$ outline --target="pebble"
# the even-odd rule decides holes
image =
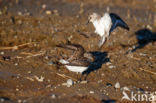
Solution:
[[[103,74],[102,72],[101,76],[105,76],[104,72]]]
[[[0,52],[1,55],[5,55],[4,54],[3,50],[2,52]]]
[[[132,49],[135,49],[137,47],[134,45],[133,44]]]
[[[6,100],[4,98],[0,98],[0,102],[4,102]]]
[[[55,99],[57,97],[55,96],[57,95],[53,94],[52,93],[51,98]]]
[[[50,58],[47,56],[43,57],[47,60]]]
[[[88,93],[93,94],[94,94],[94,91],[91,91]]]
[[[67,82],[67,87],[69,87],[73,85],[74,83],[72,79],[68,79]]]
[[[148,25],[147,26],[148,29],[152,30],[152,26]]]
[[[98,80],[98,83],[101,83],[102,81],[103,80]]]
[[[79,83],[84,84],[88,83],[88,81],[82,81]]]
[[[23,102],[21,103],[27,103],[27,100],[23,100]]]
[[[45,5],[47,4],[43,4],[42,7],[42,9],[46,9],[47,6]]]
[[[62,83],[62,86],[67,86],[67,83]]]
[[[20,99],[16,102],[21,103],[22,103],[22,100]]]
[[[112,65],[108,67],[110,68],[111,69],[115,68],[116,67]]]
[[[126,87],[121,88],[121,90],[126,91],[130,91],[130,89],[129,88],[125,86]]]
[[[32,72],[33,71],[28,71],[28,74],[31,74]]]
[[[140,53],[140,56],[146,56],[146,54],[142,53]]]
[[[107,62],[106,64],[107,66],[113,63],[110,62]]]
[[[58,10],[55,9],[55,10],[52,11],[57,15],[58,15]]]
[[[114,87],[117,89],[121,88],[120,87],[120,84],[121,83],[117,82]]]
[[[111,87],[113,85],[110,83],[106,83],[107,88],[108,87]]]
[[[53,14],[52,13],[50,10],[46,10],[46,14],[49,15]]]
[[[17,22],[20,26],[22,24],[22,20],[18,20]]]
[[[140,88],[138,88],[135,90],[142,92],[144,92],[144,89]]]
[[[16,66],[18,66],[18,63],[13,64]]]
[[[47,63],[49,64],[47,65],[53,65],[55,63],[51,61]]]
[[[18,15],[21,16],[22,14],[22,12],[18,12]]]

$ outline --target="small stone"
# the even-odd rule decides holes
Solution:
[[[22,12],[18,12],[18,15],[21,16],[22,14]]]
[[[107,66],[113,63],[110,62],[107,62],[106,64]]]
[[[33,71],[28,71],[28,74],[31,74],[32,72]]]
[[[0,98],[0,102],[4,102],[6,100],[4,98]]]
[[[104,72],[103,74],[102,72],[101,76],[105,76]]]
[[[17,89],[16,87],[16,91],[19,91],[18,87]]]
[[[102,81],[103,80],[98,80],[98,83],[101,83]]]
[[[112,65],[108,67],[110,68],[111,69],[115,68],[116,67]]]
[[[67,81],[67,85],[68,87],[73,85],[74,83],[72,79],[68,79]]]
[[[50,58],[47,56],[43,57],[47,60]]]
[[[55,96],[57,95],[53,94],[52,93],[51,98],[55,99],[57,97]]]
[[[121,88],[121,90],[126,91],[130,91],[130,89],[129,88],[125,86],[126,87]]]
[[[140,56],[146,56],[146,54],[142,53],[140,53]]]
[[[85,84],[89,81],[82,81],[79,83],[84,84]]]
[[[23,102],[21,103],[27,103],[27,100],[23,100]]]
[[[107,88],[108,87],[111,87],[113,85],[110,83],[106,83]]]
[[[49,15],[53,14],[52,13],[50,10],[46,10],[46,14]]]
[[[135,90],[142,92],[144,92],[144,89],[140,88],[138,88]]]
[[[133,44],[132,49],[135,49],[137,47],[134,45]]]
[[[18,66],[18,63],[13,64],[16,66]]]
[[[21,103],[22,103],[22,99],[21,101],[20,99],[16,102]]]
[[[120,88],[120,83],[118,81],[115,85],[115,88],[118,89]]]
[[[3,50],[2,52],[0,52],[1,55],[5,55],[4,54]]]
[[[152,26],[148,25],[147,26],[148,29],[152,30]]]
[[[20,26],[22,24],[22,20],[18,20],[17,22]]]
[[[67,83],[62,83],[62,86],[67,86]]]
[[[54,9],[56,10],[53,10],[53,12],[55,15],[59,15],[59,14],[58,10]]]
[[[42,7],[42,9],[46,9],[47,6],[45,5],[47,4],[43,4]]]
[[[93,94],[94,94],[94,91],[91,91],[88,93]]]
[[[47,63],[49,64],[47,65],[53,65],[55,63],[51,61]]]

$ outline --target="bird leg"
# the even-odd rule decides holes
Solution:
[[[68,60],[70,61],[73,60],[74,57],[76,53],[76,51],[74,51],[74,53],[70,56]]]
[[[80,76],[77,72],[77,78],[78,82],[81,81],[82,81],[81,77],[82,79],[82,73]]]
[[[85,75],[84,79],[86,82],[88,75],[89,74],[83,74]]]
[[[101,40],[99,42],[98,46],[101,47],[102,47],[102,46],[105,41],[105,37],[104,34],[101,38]]]

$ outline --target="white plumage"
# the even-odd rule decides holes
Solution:
[[[102,46],[106,39],[107,38],[109,37],[110,33],[111,32],[118,26],[119,26],[125,29],[129,30],[129,28],[125,22],[117,15],[113,13],[104,13],[104,15],[102,17],[96,13],[94,13],[90,15],[88,19],[89,19],[90,22],[92,22],[95,28],[95,33],[99,35],[101,38],[101,39],[98,45],[100,47]]]
[[[88,67],[82,66],[72,66],[67,64],[70,63],[66,60],[62,59],[60,59],[59,63],[60,61],[60,63],[65,65],[66,68],[70,71],[78,73],[81,73],[88,69]]]

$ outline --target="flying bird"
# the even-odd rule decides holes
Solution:
[[[58,47],[71,50],[73,51],[73,53],[70,57],[66,59],[62,58],[58,61],[63,65],[70,71],[78,73],[82,74],[81,75],[80,80],[81,82],[81,78],[83,74],[83,72],[85,72],[88,68],[91,62],[93,62],[95,60],[94,56],[90,53],[85,51],[85,50],[81,45],[73,44],[61,44],[56,46]],[[86,74],[85,81],[87,76]]]
[[[93,23],[93,24],[95,28],[95,33],[99,35],[101,38],[100,42],[99,42],[98,46],[101,47],[105,41],[109,36],[112,31],[119,26],[119,27],[123,28],[127,30],[129,30],[129,27],[128,26],[117,14],[113,13],[105,13],[103,14],[105,15],[101,16],[96,13],[91,13],[93,14],[89,15],[88,20],[88,24],[89,22]]]

